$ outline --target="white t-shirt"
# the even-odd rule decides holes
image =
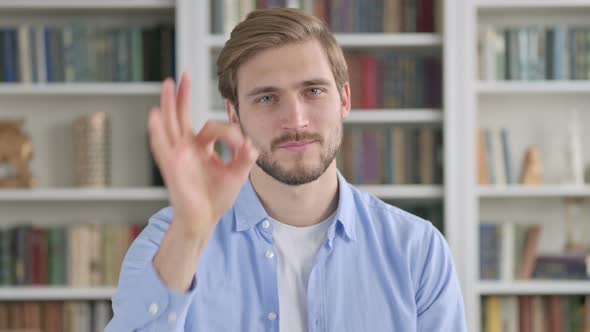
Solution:
[[[280,309],[279,318],[279,327],[281,332],[299,332],[308,331],[307,325],[307,286],[314,259],[321,245],[325,242],[327,231],[334,219],[334,214],[317,225],[305,227],[296,227],[284,224],[271,218],[273,225],[273,238],[277,256],[278,274],[279,305]]]

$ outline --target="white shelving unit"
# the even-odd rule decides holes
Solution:
[[[65,188],[35,189],[6,189],[0,190],[0,202],[74,202],[85,201],[89,202],[98,201],[159,201],[166,202],[168,199],[168,192],[163,188],[145,187],[147,188],[117,188],[95,189]]]
[[[147,115],[152,105],[158,105],[161,87],[161,82],[128,83],[124,82],[102,82],[98,83],[0,83],[0,117],[25,117],[25,131],[33,140],[33,160],[31,165],[33,174],[39,184],[33,189],[0,189],[0,208],[3,212],[2,224],[30,220],[41,225],[77,223],[86,221],[123,223],[128,222],[144,222],[161,207],[168,205],[168,195],[165,188],[150,187],[150,171],[147,129]],[[164,21],[177,23],[177,29],[183,30],[175,16],[176,0],[24,0],[20,1],[0,0],[0,24],[9,26],[24,23],[40,24],[65,23],[72,19],[99,21],[104,24],[126,22],[142,24],[155,24]],[[109,114],[111,129],[111,187],[100,189],[76,188],[73,182],[71,124],[76,117],[97,111],[105,111]],[[26,301],[109,300],[115,292],[115,287],[94,287],[80,288],[64,286],[1,286],[0,291],[0,301]],[[185,36],[179,31],[179,38]]]
[[[29,287],[20,287],[0,288],[0,301],[38,301],[53,300],[57,301],[68,300],[109,300],[114,295],[116,288],[114,287],[99,287],[85,288],[63,287],[50,287],[33,286]]]
[[[491,186],[487,187],[479,187],[479,194],[480,198],[541,198],[545,197],[564,198],[569,197],[590,198],[590,186],[557,186],[543,185],[538,187],[532,186],[518,186],[496,187]]]
[[[60,214],[76,206],[76,217],[90,213],[107,217],[111,214],[123,215],[132,212],[147,219],[154,211],[154,206],[167,203],[166,190],[147,188],[148,170],[144,168],[147,158],[147,138],[144,134],[148,109],[159,102],[160,83],[120,84],[54,84],[40,85],[0,84],[0,115],[22,114],[32,118],[37,117],[39,122],[28,129],[41,134],[32,138],[41,145],[36,149],[34,173],[41,177],[41,187],[32,191],[8,190],[0,191],[0,206],[6,219],[19,218],[24,208],[34,216],[44,217],[48,210]],[[404,52],[433,52],[441,54],[443,62],[443,109],[374,110],[352,113],[346,124],[379,125],[407,124],[412,125],[434,125],[443,127],[445,147],[444,186],[360,186],[364,189],[384,199],[405,200],[444,200],[445,234],[454,256],[466,299],[477,298],[478,291],[472,281],[469,264],[473,263],[469,255],[474,246],[465,241],[465,229],[478,192],[469,181],[471,153],[465,152],[471,142],[464,135],[472,128],[465,110],[465,94],[474,93],[464,70],[473,59],[464,58],[465,17],[461,14],[468,9],[467,0],[447,1],[443,5],[443,34],[337,34],[337,39],[344,48],[363,48],[382,47],[403,49]],[[187,71],[193,76],[193,123],[196,131],[209,119],[226,120],[225,112],[212,112],[210,100],[212,95],[210,77],[211,51],[222,47],[227,37],[209,34],[209,1],[179,0],[94,0],[85,1],[64,0],[0,0],[0,24],[33,18],[38,21],[47,17],[83,14],[88,16],[93,11],[121,16],[135,13],[131,9],[173,17],[176,27],[176,72]],[[70,179],[72,171],[66,155],[58,148],[52,156],[49,144],[52,137],[68,144],[64,124],[74,119],[72,113],[83,114],[106,109],[116,118],[113,137],[114,147],[113,167],[120,172],[113,177],[115,187],[105,190],[91,190],[71,189]],[[0,300],[87,299],[109,299],[114,292],[113,288],[92,288],[88,289],[32,287],[0,287]],[[137,208],[136,202],[145,203],[149,208],[144,211]],[[468,318],[473,313],[468,301]],[[311,0],[304,0],[308,8],[312,4]],[[50,133],[43,128],[53,128]]]
[[[22,84],[18,83],[14,84],[4,83],[0,85],[0,95],[10,96],[21,95],[32,96],[77,95],[85,96],[89,95],[94,96],[159,96],[161,89],[161,83],[55,83],[33,84]]]
[[[435,124],[442,125],[444,118],[442,111],[433,109],[406,109],[388,110],[384,109],[382,110],[353,110],[345,121],[348,124],[382,124],[386,125],[397,124]],[[218,121],[227,121],[227,114],[223,111],[215,111],[207,114],[207,118]]]
[[[7,0],[0,0],[0,9],[5,10],[25,9],[40,10],[54,9],[61,10],[94,9],[107,9],[111,10],[132,9],[173,9],[175,5],[175,0],[94,0],[76,1],[78,0],[53,0],[49,1],[41,0],[21,0],[17,1]]]
[[[336,34],[336,41],[343,47],[349,48],[366,47],[399,47],[422,48],[426,47],[431,48],[437,48],[442,46],[443,39],[440,35],[432,33],[414,33],[392,34],[381,34],[360,33],[356,34]],[[228,37],[221,35],[210,35],[206,37],[207,45],[211,48],[222,48]]]
[[[580,81],[571,81],[567,82],[553,81],[543,81],[539,82],[483,82],[478,84],[477,92],[481,95],[493,95],[536,94],[585,94],[590,93],[590,82]]]
[[[545,280],[536,280],[532,281],[497,282],[479,282],[478,293],[481,295],[567,295],[590,294],[590,281],[579,281],[567,280],[563,281]]]
[[[417,200],[444,199],[444,207],[445,233],[454,254],[459,255],[462,251],[460,212],[462,198],[454,195],[461,192],[459,179],[461,175],[453,166],[461,153],[459,144],[462,139],[456,123],[461,118],[459,94],[454,73],[461,64],[455,57],[458,27],[457,21],[451,17],[457,9],[454,1],[441,1],[444,19],[442,26],[443,33],[412,33],[382,34],[364,33],[348,34],[336,33],[336,40],[345,49],[391,48],[419,54],[441,54],[443,62],[443,110],[425,109],[373,110],[353,111],[345,124],[386,126],[391,125],[434,125],[443,127],[445,146],[445,186],[394,186],[390,185],[361,187],[384,199]],[[221,49],[228,38],[228,35],[210,33],[209,1],[189,3],[180,1],[179,12],[199,14],[191,20],[189,29],[192,43],[201,43],[206,46],[192,47],[189,58],[197,61],[192,66],[192,73],[197,86],[193,90],[195,98],[193,117],[197,130],[208,120],[228,121],[225,111],[211,109],[211,97],[218,87],[210,82],[210,68],[212,51]],[[312,1],[304,0],[304,10],[311,11]],[[464,268],[458,259],[458,269],[461,276]]]
[[[487,25],[504,27],[517,26],[531,26],[561,24],[586,25],[590,22],[590,0],[464,0],[458,15],[462,16],[460,33],[457,35],[462,44],[459,58],[464,60],[458,74],[458,83],[463,92],[464,118],[461,122],[462,131],[473,134],[461,144],[466,153],[461,157],[465,164],[463,175],[467,180],[463,188],[465,195],[463,210],[465,226],[465,253],[461,257],[466,279],[463,284],[469,331],[482,331],[481,300],[482,296],[525,295],[581,295],[590,294],[590,282],[569,280],[541,280],[483,281],[479,279],[479,220],[492,220],[540,223],[544,229],[540,244],[550,252],[561,250],[565,240],[563,200],[569,198],[583,199],[587,203],[590,193],[588,185],[571,185],[556,176],[565,158],[559,151],[563,151],[569,117],[568,110],[579,109],[583,125],[590,124],[590,115],[588,111],[589,81],[478,81],[478,26]],[[477,184],[477,141],[475,133],[479,126],[496,128],[509,127],[513,148],[512,155],[514,170],[520,174],[524,149],[531,144],[540,145],[547,183],[537,186],[511,185],[482,187]],[[586,166],[590,161],[590,155],[585,154],[584,160]],[[588,209],[584,208],[581,213],[587,217]]]
[[[444,192],[442,186],[412,185],[393,186],[389,185],[358,185],[357,187],[362,190],[369,192],[382,199],[412,200],[437,199],[442,199]]]

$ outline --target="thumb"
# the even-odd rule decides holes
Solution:
[[[228,168],[236,175],[246,177],[255,161],[257,160],[259,153],[252,143],[250,139],[246,138],[243,144],[241,145],[232,161],[228,164]]]

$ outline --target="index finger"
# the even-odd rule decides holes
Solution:
[[[214,121],[208,121],[197,135],[197,140],[201,146],[205,147],[208,150],[212,150],[216,141],[220,141],[227,144],[235,152],[244,142],[244,136],[237,125]]]
[[[179,115],[179,120],[180,134],[183,135],[192,134],[193,132],[191,113],[191,94],[192,82],[191,78],[189,74],[185,72],[182,73],[180,82],[178,90],[177,103],[177,107]]]

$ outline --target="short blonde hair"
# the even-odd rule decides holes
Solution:
[[[237,72],[240,65],[261,51],[288,43],[304,41],[313,38],[318,39],[326,54],[340,94],[343,86],[349,80],[347,65],[342,50],[338,45],[333,35],[321,20],[298,9],[286,8],[256,9],[248,14],[245,20],[238,24],[232,31],[229,39],[221,51],[217,61],[218,88],[222,96],[230,101],[237,110],[238,106],[237,87]]]

